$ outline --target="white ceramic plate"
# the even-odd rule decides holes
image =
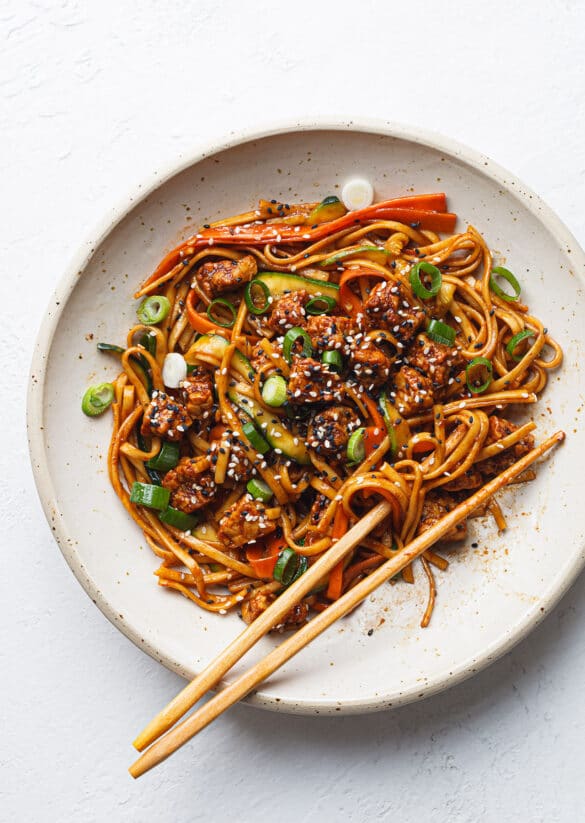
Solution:
[[[241,136],[182,161],[168,174],[155,174],[142,191],[110,216],[104,230],[83,247],[60,284],[41,329],[33,365],[29,403],[30,451],[40,498],[53,532],[76,577],[106,616],[137,645],[177,673],[191,677],[243,628],[236,615],[225,618],[202,612],[180,596],[157,587],[152,573],[158,564],[108,484],[105,459],[110,427],[109,415],[91,420],[80,413],[80,399],[86,386],[115,376],[116,363],[96,350],[96,341],[122,342],[136,314],[132,293],[168,249],[202,223],[246,210],[261,197],[290,201],[322,199],[356,172],[374,182],[377,200],[412,192],[445,191],[462,228],[469,222],[476,226],[522,281],[526,300],[567,352],[564,368],[552,378],[541,406],[533,409],[540,437],[565,428],[569,439],[540,470],[537,481],[499,495],[510,529],[499,538],[492,523],[473,522],[467,544],[449,552],[451,565],[447,573],[438,573],[438,603],[429,629],[418,627],[428,591],[422,573],[415,586],[389,585],[301,653],[248,700],[255,705],[297,713],[366,712],[421,698],[465,678],[505,652],[545,616],[582,569],[585,526],[582,473],[585,450],[583,342],[585,258],[573,237],[536,195],[485,157],[446,140],[390,124],[369,121],[362,123],[302,123]],[[264,654],[279,638],[267,638],[246,658],[247,663]]]

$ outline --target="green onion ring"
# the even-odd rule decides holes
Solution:
[[[314,316],[327,314],[330,311],[336,307],[337,303],[334,299],[328,296],[323,295],[321,296],[316,296],[310,299],[305,306],[305,310],[308,315],[314,315]]]
[[[285,379],[279,375],[270,375],[267,379],[263,386],[261,394],[264,401],[267,405],[274,408],[281,407],[285,402],[287,398],[287,384]]]
[[[169,313],[171,308],[169,300],[164,295],[155,295],[147,297],[142,301],[137,310],[137,315],[142,324],[149,325],[155,325],[163,321]]]
[[[156,509],[163,511],[168,507],[170,496],[170,491],[161,486],[139,482],[134,482],[131,489],[130,502],[150,508]]]
[[[302,339],[303,345],[299,356],[306,357],[311,357],[313,351],[311,339],[307,332],[302,327],[293,327],[286,332],[283,343],[283,353],[284,357],[289,364],[292,360],[293,348],[297,341]]]
[[[97,416],[103,413],[112,404],[115,395],[114,386],[110,383],[103,383],[87,389],[83,396],[81,406],[83,412],[88,416]]]
[[[451,346],[455,343],[456,331],[451,326],[438,320],[431,319],[427,327],[426,333],[428,337],[434,341],[446,345]]]
[[[525,355],[523,354],[517,356],[514,352],[520,342],[530,337],[536,337],[537,335],[536,331],[528,329],[525,329],[512,337],[506,346],[506,350],[515,362],[520,362]]]
[[[306,557],[299,555],[291,548],[287,547],[280,552],[273,573],[273,578],[282,583],[285,587],[290,585],[304,573],[308,567],[308,562]]]
[[[347,446],[347,456],[349,464],[361,463],[365,458],[365,444],[364,440],[365,434],[365,427],[360,427],[351,434]]]
[[[469,362],[466,368],[466,378],[467,386],[473,394],[480,394],[486,391],[493,379],[493,368],[492,364],[487,358],[481,357],[476,357]],[[487,379],[479,386],[474,383],[473,372],[480,369],[483,369],[487,371]]]
[[[237,314],[237,310],[231,302],[223,298],[216,298],[207,306],[206,313],[210,320],[217,325],[223,328],[233,328]],[[221,306],[227,308],[231,314],[231,320],[226,322],[212,313],[215,306]]]
[[[343,370],[343,359],[339,351],[335,350],[328,350],[323,353],[322,358],[322,363],[326,365],[331,369],[339,373]]]
[[[273,493],[270,487],[262,480],[258,478],[251,478],[248,482],[246,487],[247,491],[253,498],[258,499],[267,504],[273,497]]]
[[[199,519],[196,514],[188,514],[182,511],[169,506],[159,514],[159,519],[164,523],[185,532],[189,531],[197,525]]]
[[[242,427],[242,431],[256,452],[260,454],[265,454],[271,449],[268,443],[256,429],[254,425],[250,422],[246,422]]]
[[[489,283],[492,291],[500,298],[508,302],[514,302],[519,299],[521,292],[521,288],[520,284],[514,275],[507,269],[503,267],[493,267]],[[494,275],[496,275],[507,281],[514,291],[513,294],[508,293],[499,286]]]
[[[439,269],[435,266],[427,262],[422,261],[415,264],[410,273],[410,283],[413,291],[416,296],[422,299],[429,299],[437,295],[442,285],[442,275]],[[421,272],[430,276],[431,282],[429,290],[421,280]]]
[[[252,280],[245,286],[244,297],[248,310],[253,314],[258,316],[263,314],[269,309],[271,302],[270,292],[268,286],[261,280]],[[253,289],[256,287],[260,288],[263,293],[264,301],[263,305],[259,306],[254,302]]]

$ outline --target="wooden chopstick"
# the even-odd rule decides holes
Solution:
[[[260,661],[149,748],[129,769],[131,775],[136,778],[160,763],[235,703],[251,691],[260,683],[338,619],[350,611],[377,588],[409,564],[503,487],[549,450],[564,440],[564,432],[557,432],[448,513],[438,522],[401,549],[389,560],[297,631]]]
[[[245,629],[154,718],[137,737],[133,744],[138,751],[142,751],[171,727],[236,664],[241,657],[262,637],[281,621],[287,613],[325,577],[346,554],[350,551],[391,512],[391,504],[385,501],[375,507],[333,545],[293,584],[287,589],[252,623]]]

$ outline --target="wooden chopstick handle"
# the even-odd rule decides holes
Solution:
[[[327,573],[378,524],[391,512],[391,504],[385,501],[376,506],[335,543],[293,584],[276,599],[267,610],[245,629],[200,673],[146,726],[133,743],[137,751],[142,751],[171,727],[202,697],[219,682],[222,678],[255,643],[281,621],[290,609],[312,590]]]
[[[417,537],[371,574],[273,650],[261,661],[243,674],[170,732],[151,746],[129,769],[131,775],[137,778],[164,760],[236,702],[242,698],[337,620],[350,611],[377,588],[405,567],[503,487],[549,450],[564,440],[564,432],[557,432],[448,513],[432,527]]]

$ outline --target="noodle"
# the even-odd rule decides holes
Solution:
[[[335,197],[316,203],[286,204],[261,201],[258,210],[209,224],[167,256],[135,296],[167,302],[166,317],[133,325],[120,352],[122,371],[113,384],[113,425],[107,465],[112,486],[162,564],[155,572],[159,586],[178,592],[204,610],[224,614],[239,606],[246,621],[251,620],[382,497],[391,504],[391,516],[290,613],[282,626],[294,627],[322,609],[481,485],[532,448],[535,423],[513,424],[502,412],[534,403],[547,385],[548,373],[562,364],[562,349],[519,297],[516,278],[503,276],[518,294],[495,282],[491,251],[475,227],[454,234],[455,215],[447,214],[444,195],[419,195],[373,205],[349,215]],[[432,566],[445,573],[449,561],[429,549],[418,561],[428,585],[428,601],[420,625],[428,626],[438,594]],[[168,353],[183,355],[188,375],[173,388],[165,387]],[[501,508],[493,499],[486,508],[500,530],[507,526]],[[445,540],[462,540],[467,532],[462,523]],[[401,573],[404,581],[416,582],[411,565]],[[157,505],[139,494],[154,494]]]

